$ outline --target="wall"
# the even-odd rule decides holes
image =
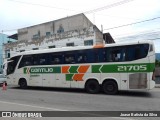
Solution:
[[[33,48],[44,49],[48,49],[50,45],[51,46],[60,47],[65,47],[67,43],[74,43],[74,46],[84,46],[84,41],[91,40],[93,40],[93,45],[100,44],[98,43],[103,43],[103,36],[101,32],[99,31],[97,27],[92,24],[84,14],[80,14],[76,15],[68,17],[53,21],[37,25],[25,28],[19,29],[18,32],[18,41],[13,43],[7,44],[5,44],[5,50],[10,49],[11,55],[12,56],[21,51],[32,50]],[[50,35],[46,35],[47,32],[50,32]]]
[[[65,31],[64,32],[76,30],[78,31],[84,29],[86,29],[94,25],[86,18],[84,14],[79,14],[77,15],[73,15],[75,16],[68,17],[53,21],[37,25],[25,28],[19,29],[18,32],[18,40],[29,40],[33,39],[33,36],[36,35],[41,35],[38,37],[44,38],[46,36],[46,32],[50,32],[51,34],[52,35],[57,34],[60,28],[61,28]]]

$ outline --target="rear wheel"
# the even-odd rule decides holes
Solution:
[[[94,94],[99,92],[100,88],[100,87],[99,83],[95,80],[89,80],[86,84],[85,88],[88,93]]]
[[[117,93],[118,91],[118,87],[116,82],[112,81],[106,81],[102,84],[102,88],[104,92],[104,93],[112,95]]]
[[[19,84],[21,89],[26,89],[27,87],[27,83],[25,79],[20,79]]]

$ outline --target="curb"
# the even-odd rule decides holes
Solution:
[[[160,84],[156,84],[155,87],[156,88],[160,88]]]

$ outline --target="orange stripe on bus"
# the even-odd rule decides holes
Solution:
[[[83,78],[84,74],[75,74],[72,79],[76,81],[83,81]]]
[[[93,47],[94,48],[104,48],[104,44],[98,44]]]
[[[86,66],[81,66],[78,68],[78,72],[81,73],[86,73],[89,67],[89,65],[84,65]]]
[[[69,73],[69,71],[68,71],[70,67],[71,66],[63,66],[62,69],[62,73]]]

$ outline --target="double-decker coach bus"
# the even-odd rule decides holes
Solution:
[[[9,60],[7,70],[7,84],[18,85],[22,88],[27,88],[27,86],[55,87],[68,88],[84,88],[87,92],[92,93],[98,93],[101,89],[107,94],[116,94],[120,90],[148,90],[154,88],[155,84],[154,79],[153,81],[154,75],[153,71],[155,67],[155,51],[154,47],[153,42],[149,41],[145,41],[143,42],[125,43],[117,44],[108,44],[101,46],[81,46],[60,48],[37,50],[22,52],[14,56]]]

